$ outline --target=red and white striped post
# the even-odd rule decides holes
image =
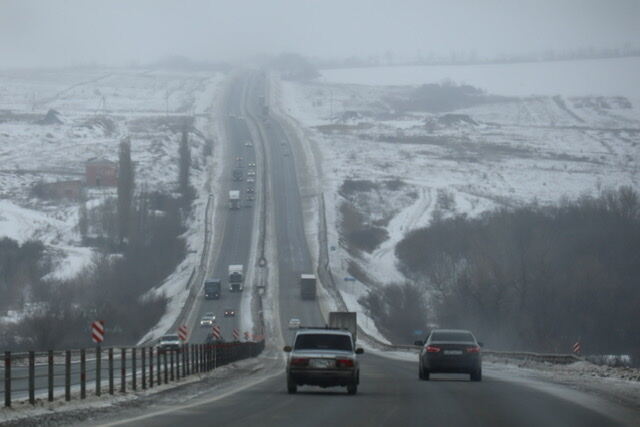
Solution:
[[[178,335],[180,340],[184,342],[187,340],[188,334],[188,330],[186,325],[181,325],[178,329]]]
[[[579,341],[577,341],[573,344],[572,349],[573,353],[577,355],[580,355],[581,353],[581,345]]]
[[[99,344],[103,342],[104,338],[104,322],[100,320],[99,320],[92,322],[91,329],[91,337],[94,343]]]
[[[221,339],[221,329],[219,325],[214,325],[212,328],[212,336],[216,339]]]
[[[235,328],[233,330],[233,335],[234,341],[239,341],[240,335],[239,329]]]
[[[105,329],[104,328],[104,322],[100,320],[92,322],[91,329],[91,337],[94,343],[96,343],[95,358],[96,358],[95,387],[95,392],[97,396],[101,396],[101,348],[100,344],[103,342],[104,338]]]

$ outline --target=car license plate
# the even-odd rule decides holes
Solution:
[[[444,353],[446,355],[462,355],[462,350],[445,350]]]
[[[333,366],[334,362],[333,360],[327,359],[311,359],[310,362],[310,367],[315,368],[328,368],[332,366]]]

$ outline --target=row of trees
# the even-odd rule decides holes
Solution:
[[[478,218],[458,217],[438,220],[429,227],[414,231],[398,244],[396,251],[402,271],[428,296],[430,320],[443,327],[460,327],[474,330],[491,348],[568,352],[572,343],[579,340],[585,353],[632,353],[640,361],[640,336],[637,332],[640,317],[640,196],[628,186],[615,191],[606,192],[596,197],[583,197],[576,201],[549,207],[533,205],[511,210],[504,209],[487,213]]]

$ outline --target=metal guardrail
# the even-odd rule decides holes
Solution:
[[[483,349],[481,353],[485,356],[501,357],[505,358],[521,360],[528,360],[558,364],[568,364],[583,360],[584,359],[573,354],[564,354],[542,353],[529,352],[511,351],[503,351]],[[413,345],[400,345],[386,344],[376,340],[375,345],[389,351],[412,351],[417,354],[421,347]]]
[[[178,381],[188,376],[207,372],[232,362],[256,356],[263,351],[265,344],[264,340],[257,342],[236,342],[216,344],[186,344],[174,349],[163,349],[152,347],[110,348],[100,348],[59,351],[15,353],[5,352],[0,377],[4,386],[2,391],[5,407],[10,407],[14,401],[27,399],[33,406],[38,399],[45,399],[51,402],[57,397],[64,396],[64,401],[70,401],[79,389],[79,399],[85,399],[88,390],[100,397],[104,391],[113,396],[116,392],[123,394],[130,390],[134,391],[143,390]]]
[[[506,351],[485,350],[481,351],[484,355],[514,359],[523,360],[531,360],[541,362],[546,362],[556,364],[568,364],[583,360],[584,359],[573,354],[557,354],[545,353],[523,352]]]

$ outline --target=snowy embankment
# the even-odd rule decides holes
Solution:
[[[209,114],[223,78],[222,74],[206,72],[179,72],[142,69],[58,69],[40,70],[0,71],[0,154],[3,166],[0,170],[0,213],[0,237],[9,237],[21,242],[31,239],[42,240],[54,258],[53,278],[72,278],[91,263],[94,250],[83,246],[78,226],[80,203],[73,198],[46,200],[35,197],[32,191],[35,183],[58,183],[64,181],[84,181],[85,163],[93,157],[118,162],[118,143],[125,137],[130,137],[132,159],[135,165],[136,188],[146,191],[174,191],[178,175],[178,144],[183,116],[195,116],[195,132],[190,135],[192,163],[191,182],[198,194],[186,233],[188,256],[161,288],[169,297],[178,297],[188,275],[186,266],[194,264],[202,243],[201,229],[203,211],[209,194],[206,158],[202,156],[205,139],[212,138],[209,122]],[[87,190],[86,207],[92,209],[115,194],[115,189],[102,187]],[[44,116],[51,110],[55,111],[48,122]]]
[[[383,285],[404,280],[398,269],[395,246],[410,231],[428,225],[434,216],[445,217],[461,214],[472,216],[502,206],[518,206],[531,203],[551,204],[623,185],[640,187],[640,93],[636,82],[640,67],[639,57],[609,60],[447,67],[393,67],[325,70],[320,82],[305,83],[282,81],[278,92],[282,111],[294,118],[318,154],[322,164],[321,189],[325,195],[331,266],[348,307],[362,313],[358,298],[368,292],[367,284]],[[487,93],[486,102],[476,102],[463,108],[432,112],[397,107],[421,84],[439,83],[444,80],[475,85]],[[342,279],[356,277],[355,282]]]

